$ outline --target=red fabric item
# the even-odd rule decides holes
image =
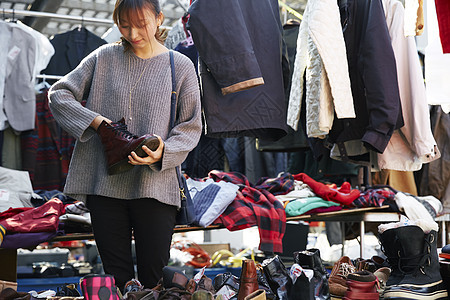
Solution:
[[[312,209],[304,213],[304,215],[307,215],[321,213],[329,212],[338,211],[343,209],[342,206],[332,206],[330,207],[323,207]]]
[[[34,209],[34,207],[20,207],[18,208],[10,208],[7,210],[0,213],[0,221],[4,220],[13,216],[19,213],[32,209]]]
[[[4,220],[0,221],[0,225],[4,226],[8,233],[47,232],[53,232],[58,229],[59,219],[60,216],[65,213],[64,203],[59,198],[53,198],[48,201],[39,207],[24,211]]]
[[[338,203],[344,205],[348,206],[356,199],[360,196],[360,191],[356,189],[351,189],[351,184],[345,181],[339,189],[333,188],[322,183],[318,182],[311,178],[307,175],[303,173],[300,173],[292,176],[295,178],[293,179],[301,181],[308,185],[313,191],[316,195],[326,200]]]
[[[450,0],[435,0],[437,18],[438,22],[439,29],[439,33],[443,50],[443,53],[450,53]]]

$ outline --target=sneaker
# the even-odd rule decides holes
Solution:
[[[131,292],[135,292],[142,291],[144,288],[142,284],[136,279],[135,280],[134,278],[130,280],[125,284],[123,292],[123,299],[127,299],[128,293]]]
[[[347,276],[351,273],[355,273],[356,269],[348,256],[342,256],[339,260],[335,262],[329,278],[328,280],[329,286],[330,295],[335,298],[344,297],[347,290]]]

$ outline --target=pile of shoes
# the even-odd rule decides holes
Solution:
[[[448,299],[450,264],[439,266],[439,260],[437,250],[437,231],[432,229],[434,224],[412,224],[408,221],[379,225],[379,239],[382,251],[386,259],[375,255],[370,259],[360,259],[352,260],[346,256],[341,257],[334,265],[329,278],[329,287],[331,299],[399,299],[410,300],[425,299],[429,300]],[[450,255],[450,245],[448,251]]]
[[[351,260],[348,256],[344,256],[335,262],[329,278],[329,287],[331,299],[371,299],[378,300],[385,286],[391,271],[391,269],[387,267],[387,262],[382,258],[378,256],[374,256],[370,259],[357,258],[356,260]]]
[[[147,290],[135,279],[130,280],[125,286],[123,300],[160,300],[169,299],[192,300],[267,300],[308,300],[312,299],[323,300],[329,299],[328,284],[328,273],[322,264],[319,249],[311,249],[294,253],[294,263],[288,270],[278,255],[266,259],[260,264],[251,259],[243,259],[240,277],[228,272],[217,274],[212,281],[200,271],[191,279],[180,268],[169,266],[163,268],[163,276],[156,287]]]
[[[163,276],[157,286],[151,289],[146,289],[135,279],[128,282],[124,289],[123,300],[161,300],[170,299],[193,300],[266,300],[328,300],[332,299],[357,300],[399,299],[412,300],[422,299],[431,300],[448,299],[448,291],[450,279],[450,245],[445,246],[442,250],[440,262],[437,250],[437,230],[426,230],[415,224],[404,226],[385,224],[383,228],[379,227],[379,239],[384,257],[374,255],[369,259],[359,258],[352,260],[348,256],[344,256],[334,263],[330,275],[325,268],[318,249],[310,249],[293,252],[293,264],[287,269],[278,255],[267,258],[258,263],[251,259],[243,259],[240,277],[228,272],[217,274],[213,280],[209,278],[201,271],[192,278],[188,277],[181,268],[167,266],[163,270]]]

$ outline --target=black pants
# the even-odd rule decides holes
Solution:
[[[162,269],[169,262],[169,254],[176,214],[176,207],[162,203],[154,199],[147,198],[143,199],[125,200],[93,195],[88,196],[87,205],[90,211],[94,236],[103,265],[105,273],[113,275],[118,288],[123,290],[125,283],[135,277],[134,267],[131,244],[133,235],[135,242],[138,279],[146,288],[152,288],[156,286],[158,281],[162,276]]]

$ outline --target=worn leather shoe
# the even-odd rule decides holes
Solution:
[[[377,279],[375,275],[369,271],[363,270],[348,274],[347,279],[347,284],[348,288],[345,294],[344,300],[360,299],[377,300],[379,299],[379,294],[377,290]]]
[[[355,267],[348,256],[342,256],[339,260],[335,262],[328,281],[329,287],[330,295],[333,296],[343,297],[347,290],[347,284],[346,280],[348,275],[356,271]]]
[[[259,289],[259,286],[257,278],[257,273],[256,266],[254,261],[250,259],[244,259],[242,262],[242,267],[240,279],[240,283],[238,293],[238,300],[243,300],[247,296]]]
[[[143,145],[147,146],[150,150],[155,151],[159,146],[159,140],[155,135],[147,134],[139,137],[127,131],[127,126],[125,122],[123,117],[119,122],[113,122],[110,124],[105,121],[101,123],[97,130],[97,134],[100,136],[101,140],[107,160],[108,174],[113,175],[127,171],[133,168],[134,166],[128,163],[128,155],[134,151],[138,156],[143,157],[148,156],[142,148]]]

